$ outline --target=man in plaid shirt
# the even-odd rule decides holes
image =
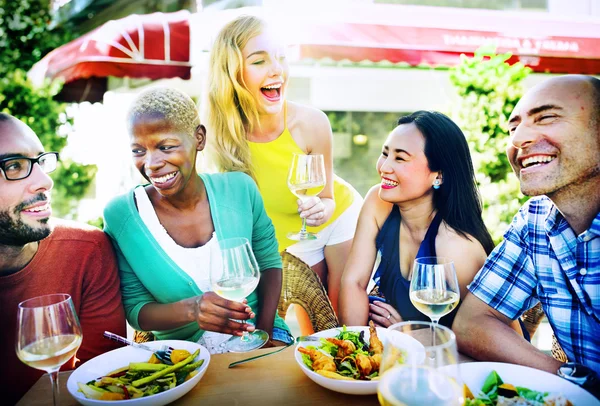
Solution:
[[[509,119],[510,141],[507,152],[512,167],[520,181],[521,191],[532,198],[521,208],[504,236],[504,240],[490,255],[471,285],[453,325],[461,351],[481,360],[498,361],[524,365],[555,373],[562,363],[536,349],[508,325],[540,301],[558,341],[569,359],[600,373],[600,80],[589,76],[569,75],[550,79],[531,89],[518,103]]]

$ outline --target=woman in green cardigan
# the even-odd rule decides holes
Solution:
[[[206,130],[200,123],[195,104],[187,95],[175,89],[157,88],[143,93],[135,101],[127,117],[134,165],[148,183],[113,199],[104,210],[105,231],[112,239],[118,256],[123,300],[128,321],[137,330],[152,331],[158,339],[178,339],[198,341],[214,353],[224,351],[225,342],[230,336],[260,328],[270,335],[269,346],[292,342],[292,337],[285,323],[276,313],[281,287],[281,262],[273,226],[265,212],[260,194],[251,178],[242,173],[196,174],[196,156],[205,146]],[[262,273],[258,287],[243,303],[223,299],[210,290],[209,275],[210,258],[218,249],[218,240],[243,236],[249,241]]]

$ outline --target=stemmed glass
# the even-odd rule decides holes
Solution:
[[[324,160],[323,155],[319,154],[312,155],[294,154],[288,175],[288,187],[293,194],[303,201],[308,198],[319,194],[323,190],[326,183],[326,178]],[[297,233],[290,233],[286,236],[292,240],[298,241],[303,240],[314,240],[318,238],[315,234],[306,231],[306,218],[303,218],[301,231]]]
[[[380,368],[380,382],[378,386],[378,398],[381,406],[398,406],[429,405],[452,406],[463,405],[464,401],[458,364],[458,356],[455,335],[451,330],[444,326],[428,322],[411,321],[398,323],[389,327],[390,332],[385,343]]]
[[[460,291],[456,273],[453,261],[443,257],[424,257],[415,259],[413,269],[411,276],[410,291],[410,299],[413,305],[421,312],[429,317],[434,324],[438,323],[441,317],[451,312],[458,305],[460,297]]]
[[[249,243],[246,238],[232,238],[219,241],[222,259],[222,266],[210,266],[210,277],[212,290],[223,298],[234,301],[241,301],[255,290],[258,285],[260,277],[260,271],[255,257]],[[247,352],[261,347],[268,341],[269,335],[264,331],[257,329],[250,333],[244,331],[241,337],[234,336],[226,342],[226,349],[231,352]]]
[[[58,374],[59,368],[75,355],[82,342],[82,334],[81,327],[69,294],[52,294],[33,298],[22,302],[18,306],[16,348],[16,353],[21,361],[31,367],[45,371],[49,374],[53,391],[53,404],[57,406],[59,397]]]

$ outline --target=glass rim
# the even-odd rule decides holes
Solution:
[[[453,260],[447,257],[441,256],[423,256],[425,257],[420,257],[415,259],[414,262],[415,264],[426,265],[442,265],[453,264],[454,262]]]
[[[387,329],[400,332],[398,333],[406,333],[402,331],[394,328],[401,326],[406,326],[421,325],[425,326],[430,329],[432,326],[448,333],[450,339],[443,344],[429,345],[430,346],[422,345],[426,349],[433,349],[431,350],[445,349],[457,344],[456,340],[456,336],[454,332],[449,328],[438,323],[434,323],[429,321],[416,321],[404,321],[400,322],[390,325]]]
[[[52,294],[42,295],[27,299],[23,301],[18,304],[18,308],[24,309],[33,308],[53,306],[61,304],[66,302],[72,299],[70,295],[65,293],[54,293]],[[41,303],[43,298],[51,298],[55,296],[57,300],[50,300],[46,303]],[[39,303],[36,305],[31,305],[34,301]]]

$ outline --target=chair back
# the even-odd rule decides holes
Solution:
[[[285,251],[281,253],[283,263],[282,272],[282,290],[278,306],[278,315],[284,319],[291,303],[301,306],[307,312],[314,330],[316,332],[332,328],[338,327],[339,323],[325,289],[319,277],[308,265],[298,258]]]

